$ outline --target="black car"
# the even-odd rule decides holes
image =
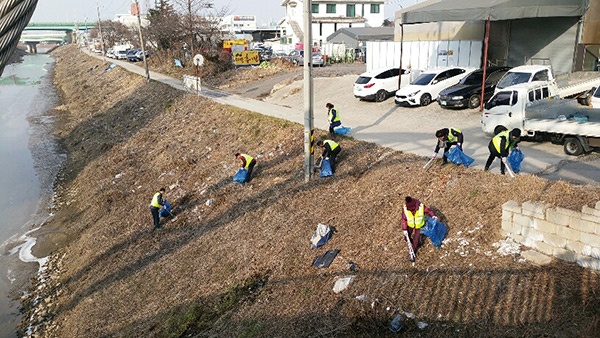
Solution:
[[[481,91],[483,75],[483,69],[478,69],[465,77],[457,84],[442,90],[439,95],[438,100],[439,105],[444,108],[476,108],[480,106],[481,100]],[[489,67],[486,72],[486,81],[484,97],[484,101],[487,101],[493,94],[497,83],[511,67]]]

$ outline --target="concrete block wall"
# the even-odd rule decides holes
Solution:
[[[517,242],[545,254],[570,262],[574,262],[583,267],[600,271],[600,200],[593,209],[585,205],[580,212],[533,202],[525,202],[521,204],[514,201],[508,201],[502,207],[502,234],[511,238]]]

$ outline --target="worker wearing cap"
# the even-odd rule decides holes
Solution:
[[[426,223],[426,219],[425,214],[435,219],[436,217],[432,210],[428,208],[417,199],[406,195],[405,200],[405,204],[402,215],[401,224],[405,240],[407,234],[412,246],[414,254],[416,255],[421,236],[420,230]],[[409,255],[409,261],[414,262],[413,257]]]
[[[487,160],[484,171],[488,171],[492,163],[495,158],[499,158],[501,161],[501,174],[504,175],[506,166],[506,159],[509,154],[510,150],[517,148],[520,141],[520,137],[521,133],[520,129],[514,127],[510,132],[507,130],[501,131],[493,137],[489,143],[488,147],[490,154]]]
[[[152,229],[157,229],[155,230],[161,229],[160,222],[160,218],[159,213],[161,208],[163,208],[165,204],[165,199],[164,201],[163,196],[165,193],[165,188],[160,188],[159,191],[154,194],[150,204],[150,210],[153,218],[154,224],[154,228]]]
[[[323,158],[329,158],[331,166],[332,173],[335,173],[336,163],[336,156],[340,153],[341,149],[340,145],[336,142],[332,140],[319,140],[316,145],[324,149],[321,156]]]
[[[253,169],[256,164],[256,161],[252,156],[245,154],[236,153],[235,156],[236,158],[241,160],[242,162],[241,168],[243,168],[247,169],[246,183],[251,181],[251,177]]]
[[[436,131],[435,135],[438,140],[434,153],[433,158],[436,158],[440,148],[444,148],[443,160],[442,165],[447,164],[447,158],[446,153],[450,150],[451,146],[456,145],[462,152],[462,146],[464,139],[463,134],[460,129],[452,128],[444,128]]]
[[[334,128],[340,126],[341,124],[341,120],[339,114],[332,103],[328,103],[327,102],[326,107],[328,110],[329,134],[330,133],[330,138],[334,138],[335,134],[334,132]]]

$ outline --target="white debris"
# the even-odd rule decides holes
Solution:
[[[334,285],[333,290],[336,293],[338,293],[342,291],[347,288],[347,287],[353,278],[355,276],[346,276],[348,277],[341,278],[337,280],[336,281]]]
[[[500,241],[492,244],[493,247],[498,248],[497,251],[500,255],[506,256],[519,254],[520,252],[520,245],[509,238],[505,239],[507,240]]]
[[[115,175],[115,179],[120,179],[123,175],[123,173],[120,173]]]
[[[428,325],[427,323],[423,322],[417,322],[417,325],[419,329],[423,329],[427,327]]]
[[[214,200],[210,199],[206,201],[205,205],[208,206],[212,205],[213,201]]]

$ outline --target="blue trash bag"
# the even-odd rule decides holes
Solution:
[[[246,168],[240,168],[236,173],[233,178],[233,181],[243,184],[245,183],[248,171]]]
[[[446,234],[447,230],[447,226],[440,222],[435,218],[428,218],[426,224],[421,229],[421,233],[429,238],[437,249],[439,249]]]
[[[344,135],[349,133],[351,129],[352,128],[344,126],[334,127],[334,133],[337,134]]]
[[[311,249],[314,249],[319,247],[322,246],[327,243],[327,242],[331,236],[331,230],[329,226],[324,224],[319,223],[315,231],[311,237],[310,241],[310,245]]]
[[[329,158],[325,158],[322,162],[321,169],[319,177],[328,177],[333,175],[330,160]]]
[[[455,146],[456,147],[453,147],[447,152],[445,154],[449,161],[457,165],[464,165],[465,167],[469,167],[474,161],[474,159],[465,154],[461,151],[459,147]]]
[[[170,205],[168,201],[165,200],[164,204],[164,208],[161,209],[159,215],[161,217],[167,217],[171,215],[172,206]]]
[[[510,153],[507,159],[509,164],[512,169],[514,173],[519,173],[521,168],[521,164],[524,158],[524,156],[520,149],[516,148],[510,152]]]

